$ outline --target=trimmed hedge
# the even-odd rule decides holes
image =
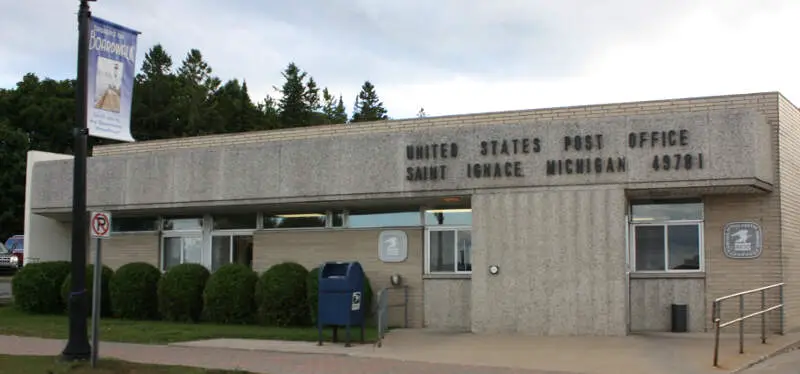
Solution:
[[[27,264],[17,271],[12,280],[12,290],[15,306],[24,312],[42,314],[60,313],[64,311],[65,305],[60,296],[60,291],[62,284],[70,271],[71,263],[64,261],[47,262]]]
[[[247,266],[239,264],[228,264],[221,267],[211,275],[205,287],[203,296],[204,302],[204,319],[211,322],[223,324],[247,324],[255,321],[255,288],[259,278],[257,274]]]
[[[305,326],[311,324],[309,309],[307,302],[306,281],[309,272],[302,265],[292,262],[285,262],[271,267],[262,274],[258,281],[255,294],[259,321],[264,324],[274,326]]]
[[[109,289],[109,283],[114,273],[112,269],[103,264],[101,275],[101,306],[100,315],[103,317],[111,316],[112,312],[111,305],[111,299]],[[86,268],[85,275],[85,280],[87,311],[87,316],[91,316],[92,310],[92,304],[94,280],[93,277],[94,265],[89,264]],[[70,270],[69,275],[63,280],[61,287],[61,300],[65,306],[65,310],[68,310],[69,304],[69,297],[71,290],[72,275]]]
[[[164,274],[159,281],[157,288],[159,312],[164,320],[182,322],[199,322],[203,308],[203,293],[210,274],[209,270],[201,264],[185,263],[173,267]]]
[[[109,284],[112,312],[115,317],[134,320],[154,320],[159,318],[158,303],[158,284],[161,277],[161,271],[154,265],[143,262],[136,262],[123,265],[115,272]]]
[[[320,267],[316,267],[310,270],[306,278],[306,285],[307,297],[306,301],[309,309],[310,316],[310,320],[313,325],[317,325],[318,307],[318,303],[319,275]]]
[[[309,310],[312,324],[316,325],[318,313],[318,298],[319,280],[318,276],[320,267],[316,267],[309,272],[306,279],[307,303]],[[362,298],[362,307],[366,308],[364,315],[365,319],[369,318],[373,315],[374,307],[372,304],[373,300],[373,292],[369,278],[365,274],[364,279],[364,286]]]

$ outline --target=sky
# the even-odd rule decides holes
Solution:
[[[342,94],[349,113],[363,81],[372,81],[391,118],[410,118],[423,108],[429,116],[768,91],[780,91],[797,106],[800,99],[800,0],[436,0],[288,0],[100,0],[90,3],[93,15],[140,31],[137,58],[139,67],[146,51],[156,43],[162,44],[177,66],[191,48],[198,48],[219,78],[246,80],[254,102],[280,95],[272,88],[282,83],[281,71],[292,61],[334,94]],[[56,79],[74,78],[76,67],[78,0],[0,1],[0,87],[11,88],[28,72]]]

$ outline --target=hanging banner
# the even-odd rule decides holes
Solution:
[[[139,32],[96,17],[91,17],[89,23],[90,36],[89,41],[87,83],[88,106],[87,121],[90,136],[129,142],[135,141],[132,136],[130,127],[132,99],[136,61],[137,39]]]

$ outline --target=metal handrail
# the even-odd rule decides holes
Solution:
[[[779,316],[779,323],[780,335],[784,335],[784,282],[737,293],[725,296],[715,299],[712,305],[712,321],[715,327],[715,339],[713,365],[718,367],[720,329],[738,323],[739,325],[739,353],[744,354],[744,320],[761,315],[761,336],[762,344],[766,344],[766,313],[775,310],[781,309]],[[739,298],[739,317],[730,321],[723,323],[721,321],[721,308],[722,302],[734,298]],[[757,312],[751,313],[747,315],[744,314],[744,296],[760,292],[761,296],[761,309]],[[766,291],[775,288],[779,288],[779,304],[769,307],[766,306]]]
[[[377,294],[378,303],[377,304],[377,323],[378,335],[376,343],[377,347],[382,347],[382,342],[388,329],[388,309],[391,307],[395,307],[402,306],[404,309],[404,327],[408,328],[409,323],[408,304],[409,298],[408,285],[401,285],[403,286],[386,287],[379,290]],[[403,290],[404,296],[402,304],[388,304],[388,293],[390,289],[402,288]]]

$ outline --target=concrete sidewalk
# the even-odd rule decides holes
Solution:
[[[712,367],[713,339],[712,334],[653,334],[622,337],[540,337],[501,335],[491,336],[460,333],[440,333],[423,330],[396,330],[388,335],[382,348],[366,345],[345,348],[341,345],[327,344],[318,348],[315,343],[299,342],[260,341],[237,339],[220,339],[173,344],[182,347],[230,348],[261,351],[303,353],[319,353],[364,358],[373,358],[444,364],[473,365],[540,372],[564,372],[588,374],[629,373],[699,374],[726,373],[745,367],[800,341],[800,334],[781,336],[770,336],[766,344],[762,344],[757,336],[745,336],[745,355],[738,354],[738,335],[723,334],[720,347],[720,368]]]
[[[341,354],[304,354],[223,348],[166,346],[102,342],[100,346],[100,356],[104,358],[115,358],[131,362],[188,366],[214,369],[243,370],[255,373],[276,374],[459,374],[580,374],[548,371],[535,371],[515,369],[400,361],[391,359],[351,357]],[[45,339],[9,336],[0,336],[0,354],[23,355],[58,356],[66,344],[64,340]]]
[[[509,373],[532,374],[676,374],[720,374],[744,367],[799,342],[800,334],[770,337],[767,344],[761,344],[757,337],[747,335],[744,355],[738,355],[738,336],[724,335],[720,349],[722,368],[712,368],[713,341],[711,334],[656,334],[621,337],[537,337],[502,335],[490,336],[461,333],[440,333],[423,330],[396,330],[387,336],[382,349],[370,344],[346,348],[341,344],[328,343],[320,347],[313,342],[293,342],[235,339],[219,339],[171,344],[167,346],[103,342],[100,347],[100,356],[135,362],[223,369],[237,369],[270,374],[358,374],[362,373],[425,374],[504,374]],[[0,336],[0,354],[57,356],[66,344],[61,340]]]

